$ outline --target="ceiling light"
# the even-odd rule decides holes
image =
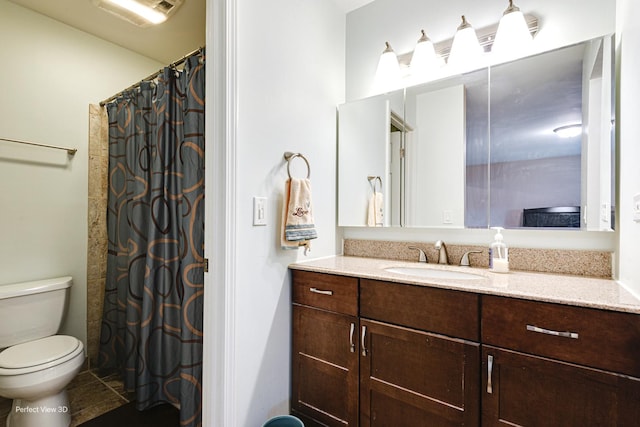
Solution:
[[[109,0],[110,2],[115,4],[147,20],[153,24],[158,24],[163,22],[166,20],[166,16],[152,9],[133,0]]]
[[[184,0],[92,0],[93,3],[100,8],[109,12],[138,26],[143,27],[159,24],[165,21],[177,10]]]
[[[379,60],[375,78],[374,89],[376,93],[384,93],[399,88],[401,80],[400,75],[400,66],[396,54],[388,42],[385,42],[385,49],[381,55]]]
[[[522,55],[527,53],[532,41],[532,36],[529,30],[527,23],[523,14],[518,7],[513,5],[513,0],[509,0],[509,6],[504,12],[499,24],[498,28],[492,48],[492,53],[499,55]]]
[[[424,30],[421,30],[421,36],[419,39],[413,52],[410,64],[411,71],[413,75],[429,73],[438,69],[442,64],[439,57],[436,54],[433,43],[427,36]]]
[[[554,129],[553,132],[557,134],[560,138],[568,138],[575,137],[581,135],[582,131],[582,124],[572,124],[570,125],[562,126]]]
[[[484,51],[480,45],[474,28],[468,23],[464,15],[463,14],[461,24],[460,24],[454,37],[448,61],[448,65],[458,68],[464,66],[470,66],[476,63],[481,57]]]

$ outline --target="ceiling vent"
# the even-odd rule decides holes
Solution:
[[[182,4],[185,0],[91,0],[94,5],[115,15],[133,24],[143,28],[161,23],[167,20]]]

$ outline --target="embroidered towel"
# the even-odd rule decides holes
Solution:
[[[292,178],[286,181],[283,208],[283,217],[282,222],[283,226],[282,247],[286,249],[292,249],[301,246],[308,246],[308,240],[317,238],[317,233],[314,226],[312,207],[310,179],[304,179]]]
[[[377,226],[383,226],[383,222],[384,200],[382,192],[376,192],[371,195],[368,203],[367,216],[367,225],[372,227]]]

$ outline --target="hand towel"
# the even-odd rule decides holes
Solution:
[[[309,240],[317,238],[317,234],[314,223],[313,217],[310,179],[303,179],[291,178],[285,182],[285,191],[283,201],[283,213],[282,220],[283,230],[281,240],[281,245],[283,249],[294,249],[302,246],[306,246],[305,253],[309,248]]]
[[[384,201],[383,194],[380,192],[374,192],[371,196],[368,203],[367,216],[367,225],[372,227],[377,226],[383,226],[384,222],[383,223]]]

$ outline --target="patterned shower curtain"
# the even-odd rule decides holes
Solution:
[[[183,72],[166,67],[155,83],[142,81],[140,89],[127,92],[107,106],[109,125],[109,159],[107,224],[108,232],[107,274],[100,344],[99,364],[102,369],[117,369],[122,373],[126,389],[135,391],[137,409],[142,410],[163,402],[168,402],[180,408],[181,426],[201,426],[202,323],[204,267],[204,111],[205,66],[203,52],[187,59]]]

